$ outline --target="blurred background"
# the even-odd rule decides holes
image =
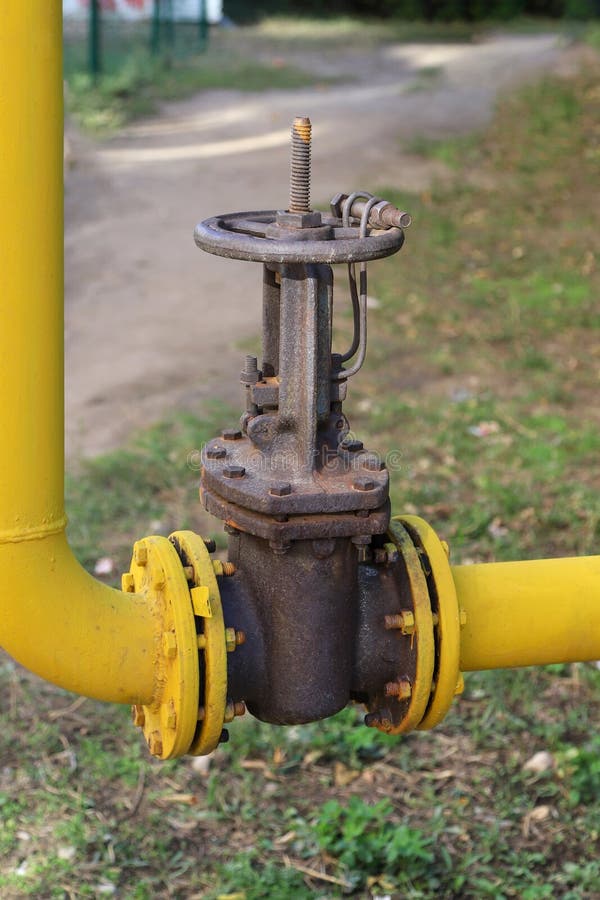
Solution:
[[[368,363],[350,386],[347,411],[357,436],[384,454],[393,449],[402,463],[392,482],[393,510],[421,514],[450,542],[453,563],[596,553],[600,536],[600,339],[600,31],[597,0],[286,2],[225,0],[64,0],[67,497],[71,540],[85,567],[109,583],[118,583],[136,537],[190,527],[226,546],[220,526],[200,510],[195,450],[240,414],[239,370],[245,353],[259,353],[261,267],[201,254],[191,237],[197,220],[228,211],[286,206],[289,128],[294,115],[309,115],[313,123],[313,204],[324,210],[333,194],[361,188],[384,196],[414,215],[402,253],[370,267]],[[275,729],[245,718],[231,728],[231,741],[209,760],[151,761],[125,710],[78,699],[41,682],[1,656],[0,891],[3,897],[243,898],[366,897],[600,898],[600,864],[595,850],[600,832],[600,672],[591,664],[471,674],[454,709],[437,731],[392,739],[364,727],[358,708],[305,728]],[[336,340],[346,343],[353,322],[342,276],[336,299]]]

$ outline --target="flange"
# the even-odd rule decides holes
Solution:
[[[188,751],[192,755],[205,755],[215,749],[221,738],[223,726],[226,717],[227,697],[227,656],[226,633],[219,591],[213,563],[203,539],[192,531],[180,531],[172,533],[169,538],[184,566],[188,568],[188,580],[192,586],[190,590],[193,612],[196,619],[195,636],[196,648],[200,650],[204,685],[204,705],[196,709],[196,723]]]
[[[133,723],[142,729],[151,754],[161,759],[179,757],[187,752],[193,740],[197,723],[199,682],[198,648],[192,603],[185,573],[177,552],[167,538],[160,536],[149,536],[135,543],[129,571],[122,576],[123,591],[138,593],[145,597],[148,604],[156,609],[157,618],[161,623],[161,632],[158,638],[158,659],[157,682],[160,692],[157,700],[150,705],[137,705],[133,707]]]
[[[433,614],[437,619],[434,630],[436,649],[436,659],[431,696],[425,715],[417,727],[421,730],[431,729],[445,717],[455,697],[462,689],[462,677],[459,670],[461,617],[457,596],[446,549],[433,529],[425,520],[415,516],[402,516],[397,518],[408,531],[420,552],[422,562],[427,579]]]

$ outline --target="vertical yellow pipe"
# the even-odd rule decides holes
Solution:
[[[466,623],[461,630],[460,667],[463,671],[548,664],[600,659],[600,556],[454,566],[452,570],[459,606],[466,612]]]
[[[0,380],[2,395],[0,407],[0,644],[23,665],[64,687],[106,701],[149,703],[154,696],[159,610],[152,609],[141,597],[112,590],[91,578],[78,564],[66,543],[63,492],[63,191],[62,27],[61,0],[3,0],[0,16],[0,119],[2,131],[0,158]]]

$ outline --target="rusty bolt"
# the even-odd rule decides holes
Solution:
[[[282,482],[280,483],[271,485],[269,488],[269,493],[274,496],[286,496],[291,494],[292,488],[290,482]]]
[[[407,635],[413,634],[415,629],[415,621],[413,612],[409,610],[402,610],[399,614],[385,615],[384,620],[385,628],[388,630],[400,630],[402,634]]]
[[[226,457],[226,449],[219,446],[207,447],[205,453],[207,459],[214,460],[222,459]]]
[[[231,465],[223,468],[223,473],[224,477],[231,479],[235,479],[242,478],[245,474],[245,467],[238,465]]]
[[[143,727],[145,723],[145,714],[142,705],[132,705],[132,720],[135,727]]]
[[[243,716],[246,711],[245,703],[242,701],[237,701],[235,702],[228,700],[226,705],[224,718],[224,722],[227,723],[231,722],[236,717]]]
[[[242,437],[242,432],[238,429],[224,429],[222,432],[222,436],[223,440],[232,441],[240,440]]]
[[[173,631],[166,631],[163,635],[163,649],[166,656],[171,659],[175,658],[177,654],[177,645],[176,636]]]
[[[258,362],[256,357],[251,355],[246,355],[245,360],[244,368],[240,374],[240,380],[242,384],[248,385],[255,384],[260,380],[261,380],[262,374],[258,369]]]
[[[398,698],[398,700],[402,700],[410,698],[412,691],[412,686],[410,680],[406,678],[402,678],[397,681],[386,683],[384,689],[385,696]]]
[[[364,718],[364,722],[365,726],[370,727],[377,727],[381,724],[381,720],[378,713],[367,713]]]
[[[234,703],[234,716],[239,717],[245,715],[246,711],[246,707],[244,701],[238,701]]]
[[[214,539],[210,538],[203,538],[203,541],[208,552],[213,554],[216,550],[216,543]]]
[[[244,631],[240,630],[235,630],[235,637],[236,645],[239,646],[245,643],[246,639],[246,635]]]
[[[224,723],[228,723],[232,722],[235,716],[234,711],[233,703],[229,700],[226,704],[223,719]]]
[[[228,561],[224,561],[222,564],[222,574],[225,576],[231,576],[235,574],[236,568],[232,562]]]
[[[155,731],[151,733],[148,739],[148,745],[151,755],[159,757],[163,754],[163,748],[162,739],[159,731]]]
[[[227,743],[229,740],[229,732],[227,729],[223,729],[219,738],[219,743]]]
[[[366,478],[359,478],[354,481],[353,486],[354,489],[361,492],[365,492],[370,491],[375,489],[375,483],[373,480]]]
[[[134,546],[134,560],[137,565],[141,566],[145,566],[147,563],[148,555],[147,548],[143,542],[137,542]]]

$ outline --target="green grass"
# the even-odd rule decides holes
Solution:
[[[204,775],[187,760],[162,764],[149,759],[124,710],[74,698],[34,679],[3,658],[0,665],[0,894],[4,897],[172,897],[217,899],[365,897],[571,899],[599,897],[600,670],[584,665],[468,674],[464,694],[437,730],[394,739],[362,726],[360,710],[351,707],[324,723],[280,729],[247,718],[236,723]],[[423,514],[450,543],[454,560],[486,560],[597,552],[600,534],[598,385],[599,377],[600,213],[592,185],[598,184],[598,65],[569,80],[547,80],[503,100],[488,130],[464,143],[451,142],[435,149],[451,160],[455,178],[417,196],[395,195],[415,216],[400,258],[373,265],[369,292],[381,302],[370,313],[370,347],[366,369],[350,384],[349,415],[359,436],[390,458],[394,510]],[[88,566],[104,554],[125,566],[135,537],[188,526],[201,531],[194,452],[236,413],[210,411],[201,419],[181,415],[144,433],[128,449],[83,464],[69,479],[70,538]],[[536,774],[523,765],[541,749],[551,754],[553,766]],[[338,315],[340,340],[349,334],[350,318]]]
[[[83,35],[66,35],[64,48],[65,96],[67,114],[82,128],[97,135],[110,134],[131,120],[157,112],[160,102],[179,99],[208,89],[230,89],[244,91],[256,91],[297,88],[329,80],[317,78],[307,70],[291,64],[273,53],[261,53],[245,42],[236,44],[235,39],[227,34],[213,38],[207,50],[201,53],[191,45],[186,52],[168,59],[152,56],[149,51],[147,37],[131,30],[117,32],[113,29],[106,33],[102,75],[94,82],[88,71]]]

